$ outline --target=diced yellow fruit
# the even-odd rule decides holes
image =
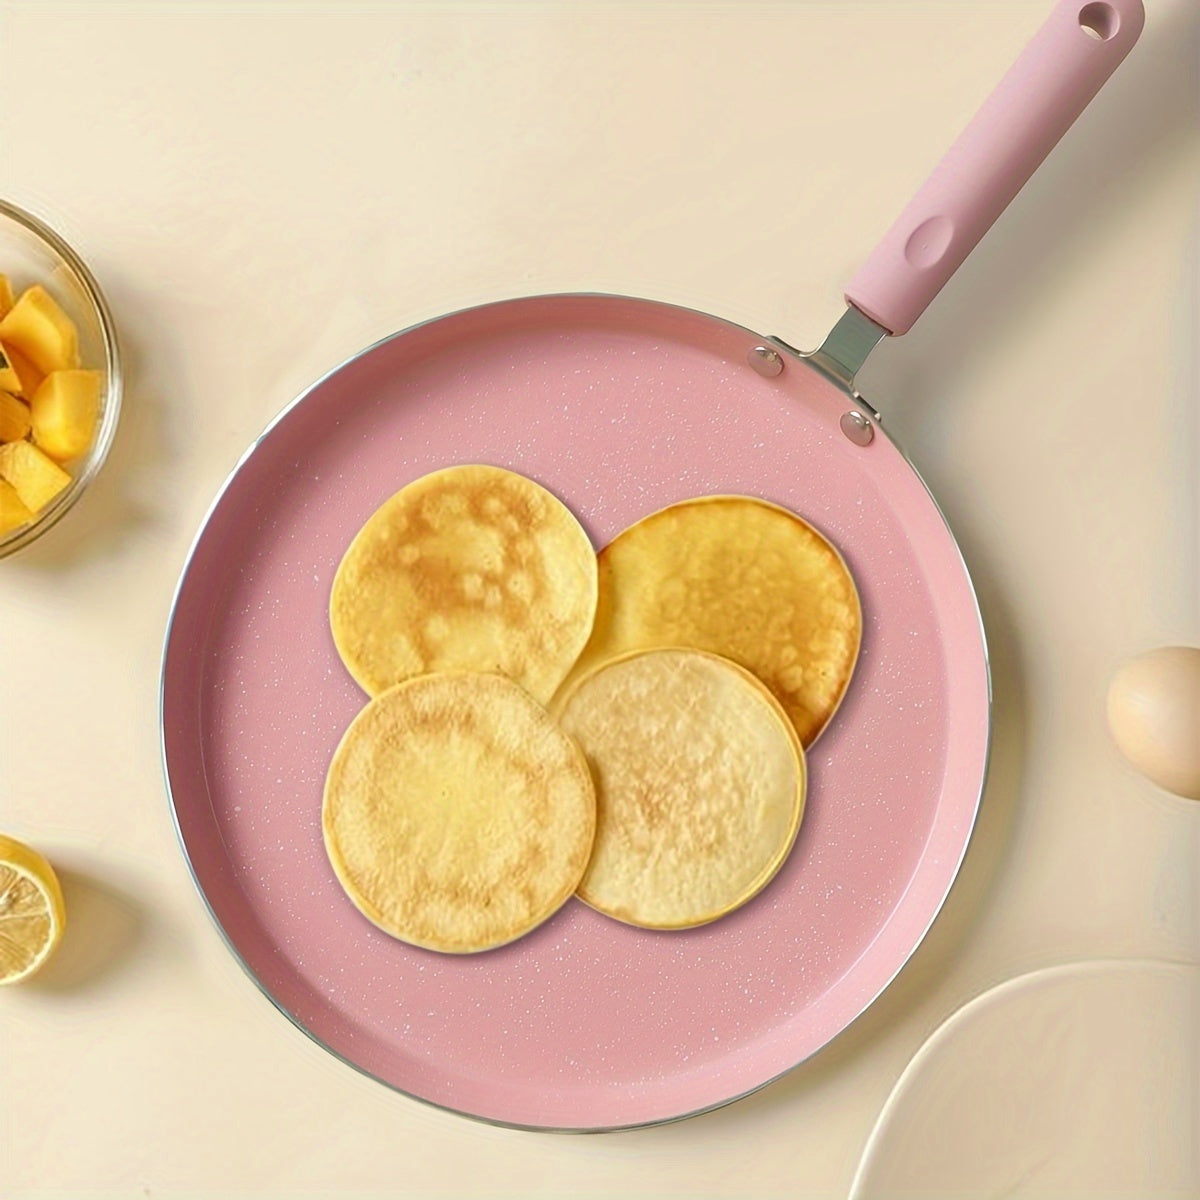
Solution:
[[[6,275],[0,273],[0,319],[13,307],[14,302],[14,298],[10,282]]]
[[[29,433],[31,426],[31,416],[29,407],[21,400],[7,392],[0,390],[0,442],[5,442],[21,440]]]
[[[31,521],[34,515],[21,499],[11,484],[0,478],[0,536]]]
[[[0,390],[15,394],[21,393],[21,381],[17,371],[11,364],[1,345],[0,348]]]
[[[92,443],[98,418],[101,381],[101,372],[93,370],[67,370],[50,373],[38,389],[31,402],[32,425],[34,441],[50,456],[61,462],[82,455]]]
[[[24,291],[8,313],[0,321],[0,341],[22,352],[43,375],[58,370],[79,367],[77,330],[71,320],[41,285],[34,285]]]
[[[56,463],[30,442],[18,441],[0,445],[0,478],[11,484],[26,507],[36,514],[70,483],[72,477]]]
[[[4,389],[26,398],[31,398],[36,392],[45,376],[20,351],[11,346],[6,346],[0,343],[0,355],[16,375],[17,386]]]

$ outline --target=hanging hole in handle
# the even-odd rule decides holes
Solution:
[[[1118,14],[1111,4],[1100,2],[1086,4],[1080,12],[1078,18],[1082,31],[1091,38],[1102,41],[1108,41],[1118,32],[1120,22]]]

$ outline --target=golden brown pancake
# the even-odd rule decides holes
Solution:
[[[536,700],[548,701],[567,674],[587,640],[595,614],[597,583],[596,555],[585,532],[570,511],[548,491],[524,476],[492,466],[464,465],[433,472],[400,489],[369,518],[346,551],[335,578],[330,601],[331,628],[337,649],[351,675],[372,696],[404,679],[435,670],[465,670],[501,673],[522,685]]]
[[[805,756],[795,728],[774,696],[748,671],[718,656],[685,648],[636,652],[603,664],[565,693],[558,708],[560,725],[581,745],[594,775],[597,803],[595,848],[577,894],[590,905],[615,918],[644,928],[679,929],[707,923],[739,907],[764,888],[785,860],[793,844],[803,813],[806,783]]]
[[[831,543],[793,512],[760,499],[738,496],[711,496],[681,502],[650,515],[620,533],[599,555],[599,601],[592,635],[567,685],[601,662],[635,649],[663,646],[694,647],[732,659],[762,680],[785,708],[806,747],[813,742],[835,712],[847,688],[860,648],[862,620],[858,594],[847,566]]]
[[[587,864],[595,829],[595,794],[587,764],[579,748],[521,688],[501,676],[459,672],[429,675],[406,681],[369,702],[347,730],[332,760],[324,791],[323,828],[326,850],[340,883],[358,909],[385,932],[417,946],[456,954],[481,951],[515,940],[548,918],[572,895]]]

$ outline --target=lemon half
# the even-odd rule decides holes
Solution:
[[[17,840],[0,835],[0,985],[18,982],[31,976],[50,958],[61,939],[65,926],[65,908],[60,884],[51,865],[41,854]]]

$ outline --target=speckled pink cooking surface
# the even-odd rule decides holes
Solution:
[[[513,301],[455,315],[385,342],[320,383],[278,421],[236,472],[200,536],[177,599],[164,666],[164,756],[181,838],[202,892],[231,945],[274,1002],[333,1052],[406,1093],[478,1117],[539,1127],[613,1127],[666,1119],[710,1107],[754,1089],[811,1055],[853,1020],[907,960],[946,896],[972,829],[986,761],[989,685],[974,596],[952,539],[919,480],[885,437],[858,448],[837,427],[849,403],[812,371],[793,360],[777,379],[761,378],[746,363],[756,336],[730,323],[646,302],[595,296]],[[339,662],[328,631],[327,602],[334,571],[353,534],[380,502],[421,473],[457,462],[489,462],[527,473],[561,496],[600,546],[635,519],[678,499],[720,491],[754,494],[788,506],[822,529],[842,550],[859,585],[866,620],[862,654],[844,704],[811,753],[808,808],[792,857],[771,885],[743,910],[698,931],[645,933],[608,920],[574,901],[531,936],[481,956],[447,957],[405,946],[367,923],[341,892],[323,851],[319,821],[323,778],[336,742],[365,699]]]

